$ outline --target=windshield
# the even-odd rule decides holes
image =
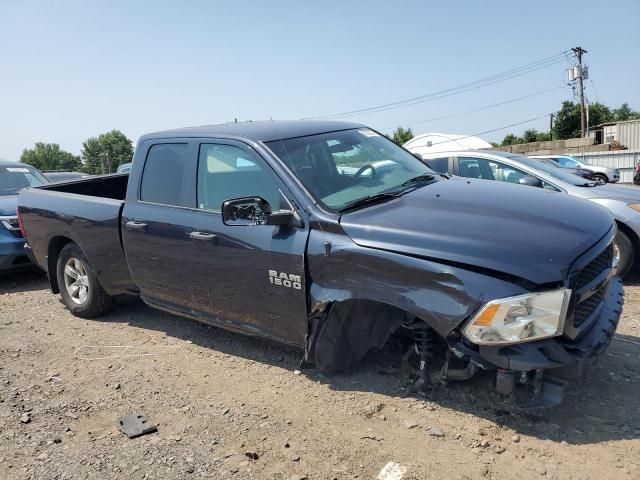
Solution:
[[[568,172],[564,169],[555,166],[547,162],[543,159],[532,159],[526,156],[514,155],[508,158],[510,158],[530,167],[544,172],[562,181],[575,186],[584,186],[582,185],[593,183],[583,178]]]
[[[29,166],[16,164],[16,166],[0,166],[0,196],[14,195],[20,192],[23,188],[39,186],[50,182],[39,172],[35,169]]]
[[[268,142],[269,148],[286,164],[321,205],[329,211],[339,211],[363,199],[384,193],[396,193],[416,188],[416,183],[409,186],[406,182],[421,175],[437,175],[421,161],[382,135],[363,127],[359,129],[339,131],[283,140]],[[426,181],[435,179],[426,177]]]

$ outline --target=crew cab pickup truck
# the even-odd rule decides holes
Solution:
[[[107,313],[115,295],[139,295],[149,306],[232,330],[265,337],[304,348],[303,366],[328,372],[348,370],[369,352],[382,350],[391,338],[399,340],[415,389],[428,389],[436,382],[468,379],[482,369],[495,373],[495,387],[522,408],[542,408],[559,403],[567,379],[579,375],[584,365],[604,351],[615,332],[624,294],[613,262],[612,241],[617,231],[609,211],[569,195],[440,175],[384,136],[360,124],[319,121],[257,122],[180,129],[144,135],[138,143],[130,174],[106,176],[24,190],[19,197],[19,219],[34,260],[48,272],[51,288],[74,315],[86,318]]]

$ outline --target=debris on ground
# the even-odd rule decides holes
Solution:
[[[151,423],[145,414],[141,413],[135,413],[135,414],[119,417],[116,422],[118,429],[130,438],[134,438],[157,431],[157,427]]]
[[[406,467],[394,462],[388,462],[382,469],[377,476],[377,480],[402,480],[404,476],[407,471]]]

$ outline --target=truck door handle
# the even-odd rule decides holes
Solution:
[[[214,234],[203,232],[196,231],[192,231],[189,235],[190,238],[194,240],[207,241],[211,241],[216,239],[216,235]]]
[[[139,231],[146,231],[148,225],[146,223],[134,221],[127,221],[125,225],[126,229],[130,230]]]

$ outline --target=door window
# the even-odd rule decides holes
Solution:
[[[560,157],[556,159],[558,160],[557,161],[562,167],[567,168],[574,168],[578,167],[578,166],[577,162],[571,159]]]
[[[460,175],[466,177],[500,181],[510,183],[517,183],[519,179],[528,175],[522,171],[505,164],[488,159],[468,157],[461,157],[458,162],[459,164]]]
[[[187,173],[187,160],[188,144],[155,144],[149,149],[143,172],[140,195],[141,201],[165,205],[191,207],[191,202],[189,196]]]
[[[442,173],[448,173],[449,165],[449,161],[448,156],[444,158],[438,158],[426,159],[425,161],[430,168],[437,172]]]
[[[237,198],[258,196],[268,201],[274,210],[281,208],[281,195],[273,175],[265,169],[255,155],[237,146],[222,144],[200,144],[198,171],[198,187],[197,192],[198,208],[216,212],[220,212],[224,201]]]

